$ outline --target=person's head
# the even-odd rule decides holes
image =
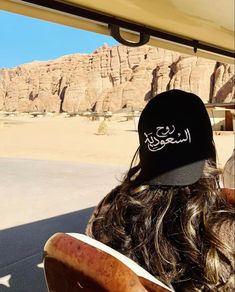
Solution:
[[[223,169],[222,175],[223,181],[223,193],[228,201],[233,204],[235,204],[235,149],[234,149],[232,154],[228,160],[227,161]]]
[[[178,279],[191,276],[193,280],[189,285],[193,291],[197,284],[193,289],[195,278],[198,282],[198,286],[203,285],[214,288],[221,284],[224,276],[221,267],[222,260],[217,254],[221,252],[230,259],[231,250],[223,244],[215,232],[215,228],[211,222],[217,222],[219,225],[232,218],[227,213],[227,206],[220,193],[218,182],[220,173],[216,166],[216,156],[210,119],[204,104],[197,95],[180,90],[171,90],[157,95],[147,103],[141,114],[138,125],[139,145],[138,153],[139,157],[138,165],[130,169],[121,187],[120,196],[117,196],[115,205],[118,215],[115,222],[129,222],[130,229],[135,242],[134,252],[132,256],[153,273],[159,273],[164,280]],[[218,220],[217,208],[224,211]],[[211,242],[216,242],[212,249]],[[126,245],[127,238],[123,241]],[[210,215],[215,211],[214,216]],[[152,256],[148,255],[147,250]]]
[[[233,153],[232,154],[229,158],[225,164],[224,168],[223,169],[223,183],[225,188],[234,189],[235,189],[235,149],[233,149]]]
[[[231,272],[235,266],[232,257],[233,251],[226,242],[230,242],[227,237],[222,238],[220,232],[221,226],[230,226],[233,221],[231,207],[221,196],[218,184],[219,172],[215,164],[215,151],[210,120],[205,107],[200,98],[196,95],[179,90],[170,90],[156,96],[148,102],[140,117],[138,128],[140,145],[138,150],[139,154],[139,162],[135,165],[135,155],[130,168],[121,184],[107,195],[98,207],[97,217],[93,222],[90,229],[95,237],[130,257],[155,276],[160,276],[162,280],[176,283],[177,288],[188,287],[189,291],[221,291],[216,288],[227,286],[228,279],[232,279]]]
[[[136,179],[137,183],[147,183],[153,185],[166,185],[179,186],[190,185],[198,181],[203,172],[205,161],[209,159],[215,162],[215,150],[213,140],[213,133],[209,117],[205,107],[201,99],[194,94],[180,90],[170,90],[157,95],[149,101],[143,110],[140,117],[138,126],[139,142],[139,167]]]

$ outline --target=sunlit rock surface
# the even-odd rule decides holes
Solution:
[[[192,56],[183,55],[178,53],[147,46],[136,48],[125,47],[121,45],[112,47],[105,45],[90,54],[77,54],[65,56],[46,62],[34,62],[9,69],[0,69],[0,110],[5,111],[31,112],[35,111],[46,112],[77,112],[89,109],[99,112],[104,111],[116,111],[123,108],[136,109],[142,109],[146,102],[156,94],[169,89],[177,88],[192,92],[200,96],[204,102],[229,102],[234,101],[234,66]]]

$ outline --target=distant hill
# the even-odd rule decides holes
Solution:
[[[116,111],[123,108],[140,109],[145,105],[146,101],[156,94],[169,89],[178,88],[195,93],[201,97],[204,102],[227,102],[234,101],[235,85],[234,66],[192,56],[183,55],[178,53],[147,46],[132,48],[119,45],[111,48],[105,45],[90,54],[77,54],[65,56],[46,62],[33,62],[10,69],[0,69],[0,110],[26,112],[34,111],[57,112],[76,112],[91,109],[100,112],[105,110]]]

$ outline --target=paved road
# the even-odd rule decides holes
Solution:
[[[124,170],[124,167],[86,164],[69,162],[30,160],[0,158],[0,229],[0,292],[10,291],[11,292],[43,292],[47,291],[41,266],[43,246],[48,238],[56,232],[78,232],[83,233],[88,219],[94,207],[98,202],[110,189],[116,185],[121,177]]]

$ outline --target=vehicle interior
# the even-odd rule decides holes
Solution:
[[[233,64],[234,60],[234,4],[232,0],[229,0],[225,2],[208,0],[192,1],[181,0],[151,1],[144,2],[140,0],[132,0],[124,1],[120,0],[108,1],[77,0],[55,1],[25,0],[23,1],[17,0],[2,0],[0,4],[0,9],[7,11],[58,23],[73,27],[95,32],[100,34],[111,35],[117,40],[123,44],[133,46],[138,46],[146,44],[180,52],[187,54],[191,54],[206,58],[210,58],[219,61]]]
[[[0,0],[0,10],[6,11],[68,26],[105,35],[111,36],[122,45],[136,47],[147,44],[153,46],[186,54],[213,60],[229,64],[234,64],[235,52],[234,29],[234,0],[228,0],[224,1],[216,0],[199,0],[195,1],[179,0],[159,0],[155,1],[149,0],[101,0],[97,1],[91,0],[57,0],[53,1],[33,0]],[[163,291],[163,290],[149,290],[147,291]],[[230,107],[235,108],[233,103]],[[50,233],[48,230],[48,239]],[[33,242],[31,247],[33,250]]]

